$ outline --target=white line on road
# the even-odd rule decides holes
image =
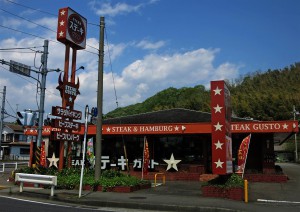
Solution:
[[[96,208],[94,209],[95,208],[83,207],[73,206],[63,205],[48,203],[44,202],[40,202],[36,201],[23,199],[11,197],[5,196],[0,195],[1,198],[4,198],[16,200],[26,202],[45,205],[55,206],[69,208],[73,208],[85,210],[100,210]]]
[[[300,204],[300,202],[290,201],[285,201],[271,200],[261,199],[257,199],[258,202],[275,203],[279,203],[292,204]]]

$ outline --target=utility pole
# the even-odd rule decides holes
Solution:
[[[1,155],[1,153],[2,149],[1,150],[2,139],[3,123],[5,110],[5,106],[6,90],[6,86],[4,86],[3,91],[2,104],[1,111],[0,126],[0,156],[1,156],[0,158],[2,161],[3,153],[4,153],[3,151]]]
[[[98,79],[97,100],[97,109],[98,107],[96,130],[96,142],[95,161],[95,180],[99,180],[101,175],[101,166],[102,146],[102,124],[103,98],[103,71],[104,51],[104,30],[105,26],[104,17],[100,17],[100,27],[99,48],[99,53],[98,58],[99,56],[98,65]]]
[[[298,162],[298,153],[297,138],[297,133],[295,133],[294,137],[295,135],[295,162]],[[296,111],[295,106],[294,104],[293,108],[294,122],[296,119],[296,115],[299,115],[299,113],[300,112]]]
[[[41,91],[40,102],[39,111],[38,130],[37,147],[39,147],[41,146],[42,136],[43,123],[44,109],[45,96],[46,84],[47,68],[48,47],[48,45],[49,41],[45,39],[44,44],[44,50],[42,56],[42,61],[43,67],[41,73],[42,77],[41,82]]]

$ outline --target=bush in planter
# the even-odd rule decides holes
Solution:
[[[232,175],[221,175],[215,179],[211,180],[206,183],[202,185],[202,192],[204,196],[228,198],[236,200],[242,200],[243,196],[243,188],[244,184],[243,180],[239,175],[235,174],[230,174]]]
[[[137,186],[141,184],[146,184],[147,182],[151,185],[149,181],[143,181],[135,177],[127,175],[115,170],[109,170],[103,171],[100,180],[94,180],[94,171],[90,169],[85,169],[84,172],[83,182],[83,186],[88,185],[94,190],[100,185],[104,191],[108,190],[111,188],[118,186]],[[67,168],[60,171],[54,167],[48,168],[40,168],[41,174],[58,176],[57,177],[58,182],[57,187],[59,189],[71,189],[78,188],[80,184],[81,169],[71,168]],[[34,173],[37,171],[33,168],[26,167],[26,168],[19,169],[14,172],[19,173]],[[14,178],[14,173],[13,176]]]

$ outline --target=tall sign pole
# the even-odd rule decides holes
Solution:
[[[51,108],[62,118],[61,122],[55,122],[65,131],[64,135],[56,133],[54,133],[54,140],[59,140],[59,170],[63,169],[64,163],[64,150],[65,142],[68,142],[68,153],[72,152],[71,151],[71,142],[79,142],[79,135],[72,134],[72,130],[77,130],[77,123],[72,120],[81,118],[81,114],[74,110],[74,102],[78,94],[80,94],[79,89],[79,77],[76,84],[75,82],[77,50],[85,49],[86,45],[87,20],[69,7],[59,9],[58,19],[57,36],[57,40],[65,44],[65,57],[64,72],[63,81],[60,74],[59,79],[59,84],[57,88],[60,92],[62,100],[62,108],[56,107]],[[69,82],[69,63],[70,47],[73,51],[72,53],[71,74],[71,79]],[[67,116],[60,111],[67,111],[71,114],[78,114],[78,116]],[[70,122],[72,126],[72,129],[68,128]],[[69,159],[67,165],[70,166],[70,158],[66,158]]]
[[[101,173],[101,160],[102,152],[101,154],[102,148],[102,122],[103,98],[103,71],[104,51],[104,30],[105,26],[104,17],[100,17],[100,29],[99,48],[98,75],[98,83],[97,102],[97,106],[98,110],[97,119],[96,140],[95,161],[95,180],[99,180]]]

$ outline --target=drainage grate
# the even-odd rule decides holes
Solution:
[[[128,197],[131,199],[146,199],[148,197],[143,197],[139,196],[141,197],[138,196],[136,197]]]

